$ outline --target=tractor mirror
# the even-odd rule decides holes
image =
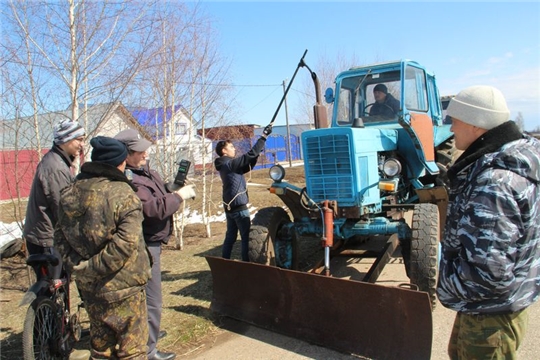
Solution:
[[[325,101],[329,104],[333,103],[335,99],[334,96],[333,89],[331,88],[327,88],[325,92]]]

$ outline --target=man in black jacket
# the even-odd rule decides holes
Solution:
[[[263,131],[263,133],[252,148],[245,154],[239,157],[235,157],[236,153],[236,149],[230,140],[220,141],[216,146],[215,150],[219,158],[216,158],[214,163],[216,168],[221,174],[223,192],[222,196],[227,224],[227,229],[222,250],[222,258],[230,259],[233,246],[236,240],[238,232],[240,232],[241,240],[241,253],[242,261],[249,262],[248,249],[250,226],[250,215],[247,205],[249,200],[246,181],[243,175],[250,171],[255,165],[260,154],[264,148],[267,136],[271,134],[273,126],[269,125]]]
[[[83,149],[85,138],[85,130],[76,122],[65,120],[55,125],[53,130],[54,140],[52,148],[42,159],[37,167],[28,201],[25,222],[23,230],[23,235],[29,255],[43,253],[48,247],[61,259],[60,254],[53,247],[54,228],[57,222],[60,197],[60,191],[73,182],[74,178],[74,171],[71,164]],[[53,276],[58,279],[61,275],[62,261],[53,268]]]
[[[400,109],[400,102],[391,95],[388,91],[387,87],[383,84],[377,84],[373,90],[374,97],[376,102],[372,106],[369,112],[369,116],[380,116],[385,119],[390,119],[395,118],[397,114]]]
[[[114,138],[121,141],[128,147],[127,167],[133,174],[132,182],[137,188],[137,194],[143,204],[143,232],[145,241],[152,256],[152,276],[147,284],[146,291],[148,314],[149,337],[148,342],[148,360],[173,360],[177,354],[158,351],[156,347],[159,338],[165,336],[166,332],[160,332],[162,305],[161,274],[160,256],[162,244],[167,244],[173,230],[173,215],[179,210],[181,202],[195,197],[195,192],[192,185],[187,185],[172,193],[167,190],[163,181],[157,172],[150,169],[147,163],[147,150],[153,143],[141,137],[139,133],[133,129],[122,130]]]

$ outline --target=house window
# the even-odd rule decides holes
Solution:
[[[185,135],[187,132],[187,128],[185,123],[176,123],[176,129],[175,133],[178,135]]]

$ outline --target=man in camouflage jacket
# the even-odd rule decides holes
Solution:
[[[451,185],[447,218],[443,242],[437,293],[440,301],[444,306],[458,312],[455,321],[449,345],[450,359],[514,359],[518,348],[524,337],[528,318],[526,308],[538,299],[540,290],[540,182],[540,142],[532,137],[522,134],[514,122],[509,120],[509,113],[504,97],[497,89],[487,86],[474,86],[465,89],[452,99],[448,108],[457,148],[464,151],[448,173]]]
[[[115,139],[99,136],[92,139],[92,162],[84,163],[74,183],[62,192],[60,203],[58,224],[55,233],[55,245],[62,255],[66,269],[75,276],[77,286],[85,302],[85,307],[90,319],[91,351],[93,359],[146,359],[148,332],[144,287],[150,276],[150,259],[143,239],[142,228],[142,205],[134,190],[133,186],[123,173],[128,152],[124,144]]]
[[[142,225],[144,238],[152,259],[151,277],[146,287],[146,298],[149,334],[147,343],[148,347],[147,352],[148,360],[172,360],[176,358],[176,354],[172,352],[163,352],[157,349],[158,340],[166,335],[166,331],[161,331],[161,319],[163,304],[162,292],[161,261],[162,245],[167,244],[173,232],[173,216],[180,208],[182,202],[195,197],[194,185],[187,185],[173,192],[169,191],[159,174],[149,167],[147,160],[148,156],[148,150],[152,143],[144,138],[134,129],[125,129],[117,134],[114,138],[124,143],[128,149],[126,171],[131,172],[133,184],[136,188],[136,192],[142,203],[143,219]]]

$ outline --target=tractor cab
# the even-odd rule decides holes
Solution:
[[[404,149],[404,153],[418,158],[420,163],[418,169],[424,169],[431,174],[437,174],[439,170],[436,164],[435,153],[434,149],[452,136],[449,124],[444,122],[443,109],[434,75],[417,62],[410,60],[402,60],[392,62],[382,63],[352,68],[339,74],[335,79],[336,88],[335,93],[330,87],[325,94],[326,103],[333,104],[331,127],[336,128],[344,127],[361,128],[394,129],[400,133],[406,132],[412,143]]]
[[[339,74],[336,79],[336,88],[335,95],[332,88],[327,89],[325,96],[326,102],[333,105],[332,127],[354,127],[396,125],[401,121],[411,124],[411,113],[423,114],[430,118],[432,125],[437,126],[443,123],[442,109],[437,88],[435,84],[435,77],[422,66],[411,60],[396,61],[352,68]]]

